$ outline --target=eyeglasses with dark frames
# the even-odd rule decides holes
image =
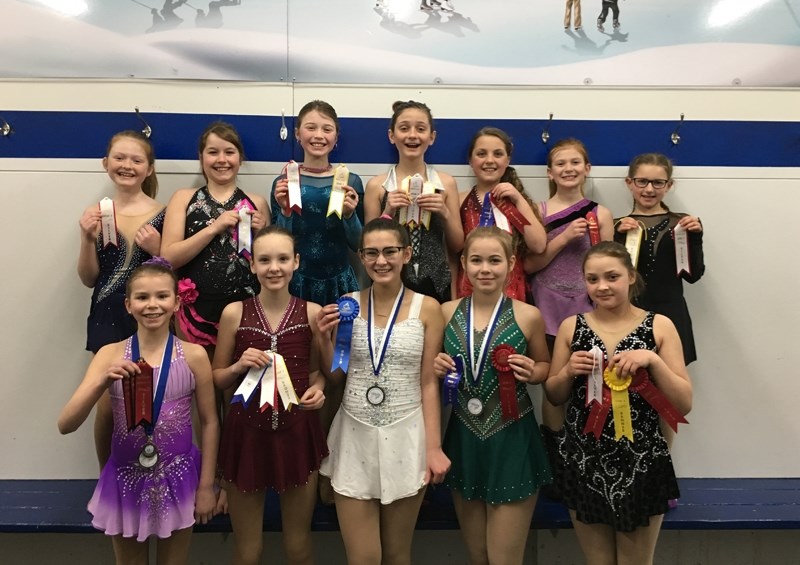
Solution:
[[[636,177],[631,179],[634,185],[639,188],[646,188],[648,184],[652,184],[653,188],[657,190],[663,189],[667,186],[670,181],[663,179],[651,179]]]
[[[360,255],[365,261],[372,262],[377,260],[381,254],[386,260],[391,260],[397,257],[402,251],[405,248],[401,246],[389,246],[382,249],[372,248],[361,248],[359,251]]]

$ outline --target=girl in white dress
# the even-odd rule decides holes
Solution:
[[[343,352],[349,359],[343,400],[328,436],[329,457],[323,461],[320,473],[331,478],[337,513],[349,563],[368,564],[407,564],[411,562],[411,540],[425,485],[442,481],[451,464],[440,448],[440,403],[438,383],[433,371],[433,360],[442,347],[443,320],[436,300],[404,288],[400,274],[412,255],[407,232],[393,220],[378,218],[365,225],[359,252],[365,268],[373,283],[369,290],[354,293],[322,309],[318,317],[323,355],[327,361]],[[352,322],[351,344],[334,349],[335,334],[346,331],[338,309],[346,310],[342,300],[351,301],[348,306],[359,305]]]

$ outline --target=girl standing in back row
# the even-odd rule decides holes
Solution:
[[[251,233],[265,226],[269,218],[266,202],[263,197],[247,194],[237,186],[237,177],[244,155],[241,137],[232,125],[215,121],[201,134],[199,145],[199,156],[206,185],[198,189],[188,188],[177,191],[170,200],[166,213],[162,255],[173,264],[180,274],[179,289],[182,300],[181,309],[177,316],[179,328],[186,340],[205,346],[213,357],[219,320],[224,307],[229,303],[255,295],[259,289],[257,280],[250,270],[249,254],[239,249],[238,225],[244,213],[251,217]]]
[[[683,213],[672,212],[662,200],[673,187],[673,164],[666,156],[656,153],[648,153],[637,156],[631,161],[625,181],[633,197],[633,209],[629,215],[617,220],[614,240],[624,244],[631,233],[639,228],[644,228],[634,263],[645,284],[645,290],[634,300],[637,306],[667,316],[675,324],[681,339],[685,363],[690,364],[697,359],[692,323],[683,293],[683,281],[695,284],[703,275],[705,270],[703,250],[703,227],[698,217]],[[676,258],[676,248],[682,245],[686,255],[686,264],[679,269]],[[683,230],[686,236],[684,244],[676,234]]]
[[[388,137],[391,143],[397,148],[399,160],[397,165],[391,166],[387,173],[373,177],[367,184],[365,199],[365,210],[367,222],[380,216],[398,220],[401,211],[412,203],[411,196],[403,189],[404,179],[418,175],[433,185],[434,192],[423,193],[416,198],[416,203],[422,211],[430,213],[430,222],[428,226],[416,224],[407,226],[410,236],[412,256],[402,278],[409,288],[432,297],[441,303],[452,299],[455,294],[456,257],[463,247],[464,237],[458,211],[458,189],[452,176],[439,172],[425,162],[425,153],[436,139],[432,113],[425,103],[410,100],[394,102]]]
[[[515,259],[511,264],[512,270],[506,282],[505,292],[509,297],[521,301],[526,301],[526,289],[523,263],[527,253],[541,253],[545,250],[547,238],[538,209],[526,194],[521,180],[510,163],[513,150],[511,138],[501,129],[486,127],[478,131],[473,138],[469,150],[469,161],[476,178],[476,186],[461,195],[460,215],[465,236],[480,225],[496,225],[492,209],[499,208],[508,221],[512,236]],[[472,290],[470,281],[466,274],[462,261],[459,267],[459,279],[458,296],[468,296]]]
[[[537,255],[529,253],[525,261],[525,272],[534,274],[529,285],[534,302],[543,315],[549,347],[552,351],[555,336],[561,323],[572,315],[592,310],[581,273],[581,261],[586,251],[596,242],[611,240],[613,236],[613,217],[608,209],[585,197],[584,186],[591,169],[588,153],[583,143],[576,139],[565,139],[556,143],[548,153],[547,172],[549,178],[550,198],[538,204],[547,234],[547,244],[545,252]],[[545,396],[542,411],[545,439],[549,440],[550,432],[560,429],[563,423],[563,411],[551,405]]]

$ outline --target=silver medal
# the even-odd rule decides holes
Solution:
[[[376,406],[382,404],[385,398],[385,392],[379,385],[374,385],[366,391],[366,397],[368,401],[371,405]]]
[[[483,410],[483,404],[481,400],[477,397],[473,397],[468,400],[467,405],[467,409],[469,413],[475,416],[479,416]]]
[[[149,439],[143,447],[139,455],[138,459],[140,466],[148,469],[153,467],[157,464],[159,455],[156,447]]]

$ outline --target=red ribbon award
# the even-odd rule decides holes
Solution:
[[[530,223],[519,210],[516,206],[515,206],[506,198],[496,199],[492,194],[491,199],[491,203],[505,216],[507,220],[520,234],[524,234],[525,227],[531,224]]]
[[[153,368],[143,360],[139,360],[137,364],[141,372],[135,375],[123,378],[123,393],[128,431],[131,431],[139,425],[152,425],[153,389]]]
[[[589,211],[586,215],[586,219],[588,223],[588,228],[590,240],[590,244],[593,246],[600,243],[601,239],[599,228],[599,224],[596,213],[593,211]]]
[[[507,344],[501,344],[496,346],[492,352],[492,364],[497,371],[499,385],[502,414],[503,420],[518,420],[520,417],[518,404],[516,396],[516,381],[511,367],[509,361],[509,356],[516,353],[513,347]]]
[[[649,378],[649,372],[645,369],[640,367],[637,371],[629,388],[630,391],[636,392],[649,403],[676,433],[678,428],[678,423],[689,423],[682,414],[681,415],[666,397],[653,383]]]

